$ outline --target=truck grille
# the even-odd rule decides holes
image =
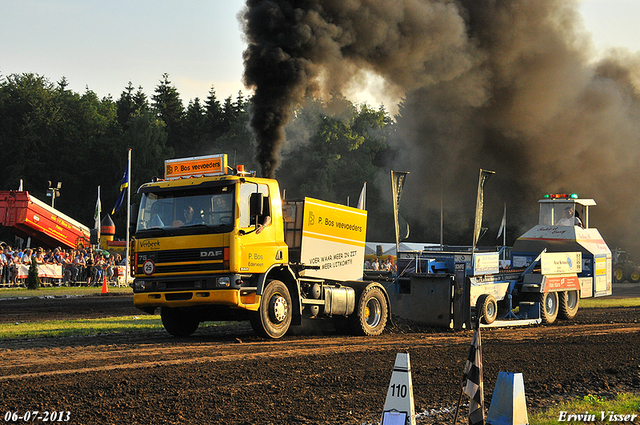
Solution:
[[[136,274],[140,274],[144,275],[144,263],[150,260],[154,263],[155,269],[152,275],[203,273],[215,272],[228,269],[228,258],[225,257],[225,250],[228,256],[228,247],[214,247],[212,248],[205,248],[161,251],[153,252],[141,252],[137,253],[136,266]]]

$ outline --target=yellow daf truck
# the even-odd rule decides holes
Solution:
[[[164,328],[174,336],[190,336],[203,321],[249,320],[256,333],[268,338],[281,338],[292,326],[301,325],[303,319],[332,318],[343,321],[345,327],[355,334],[378,335],[384,330],[390,313],[388,295],[382,284],[362,281],[367,218],[366,211],[310,198],[282,201],[277,180],[254,177],[255,173],[245,172],[243,166],[229,167],[226,155],[165,160],[165,179],[143,184],[138,191],[141,196],[132,245],[134,303],[137,308],[152,314],[159,308]]]

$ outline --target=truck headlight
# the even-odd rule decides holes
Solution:
[[[218,277],[217,280],[217,286],[223,288],[228,288],[230,285],[230,279],[228,276],[224,276],[222,277]]]

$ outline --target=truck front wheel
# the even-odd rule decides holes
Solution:
[[[574,318],[578,312],[579,306],[579,292],[576,290],[572,290],[559,293],[559,313],[561,318],[570,320]]]
[[[539,293],[539,300],[541,308],[541,315],[542,323],[549,324],[554,323],[558,315],[558,292]]]
[[[292,315],[292,303],[289,291],[285,284],[280,281],[274,280],[268,283],[262,295],[259,310],[252,314],[250,321],[253,329],[257,334],[268,338],[277,339],[285,335],[291,325]]]
[[[369,287],[364,290],[361,295],[356,307],[355,315],[351,317],[351,324],[352,332],[357,335],[364,335],[371,336],[380,335],[385,328],[388,317],[388,305],[386,297],[379,287]]]
[[[199,325],[199,320],[191,315],[187,310],[176,309],[162,306],[161,309],[161,317],[163,325],[167,332],[172,335],[178,337],[188,337],[196,331]]]

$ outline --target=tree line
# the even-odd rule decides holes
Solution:
[[[132,203],[137,201],[136,188],[155,177],[163,177],[164,159],[223,153],[228,153],[231,165],[244,164],[250,170],[260,170],[254,158],[254,138],[249,129],[250,100],[242,92],[219,101],[213,86],[204,100],[195,97],[185,106],[178,91],[164,73],[151,97],[130,82],[115,101],[111,96],[100,98],[90,88],[81,94],[70,91],[65,77],[54,83],[39,74],[26,73],[0,76],[0,158],[4,166],[0,178],[0,190],[16,190],[21,179],[26,191],[47,203],[48,182],[62,182],[60,197],[55,199],[55,208],[91,228],[98,186],[101,186],[103,216],[110,213],[119,193],[119,187],[126,165],[127,149],[132,148]],[[348,200],[354,207],[365,181],[372,183],[392,153],[388,141],[394,129],[394,122],[384,108],[374,109],[366,104],[357,105],[336,94],[328,100],[309,98],[303,104],[295,105],[292,120],[286,128],[288,142],[281,153],[282,163],[275,175],[288,198],[309,196],[344,204]],[[382,200],[376,190],[368,190],[369,227],[368,240],[392,240],[390,200]],[[112,217],[116,225],[117,237],[124,238],[126,215],[123,209]]]

